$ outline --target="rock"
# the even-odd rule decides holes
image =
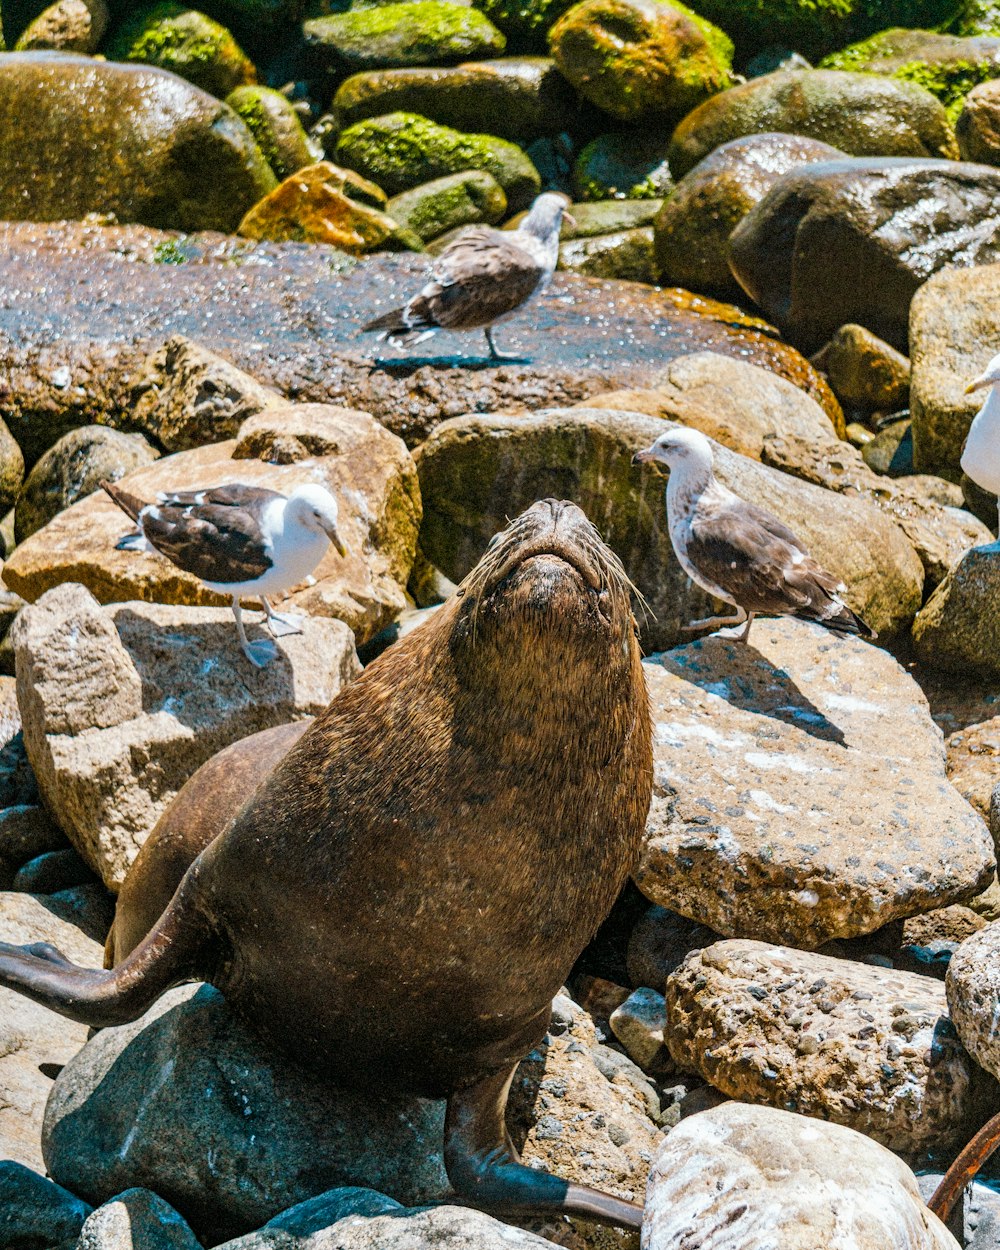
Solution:
[[[723,941],[694,954],[668,979],[666,990],[670,1055],[686,1070],[696,1071],[728,1096],[787,1110],[850,1127],[907,1156],[929,1149],[944,1150],[963,1144],[987,1117],[997,1089],[980,1075],[947,1016],[944,986],[933,978],[750,941]]]
[[[389,195],[395,195],[436,178],[470,169],[484,170],[493,176],[503,189],[512,212],[527,207],[540,190],[540,179],[529,159],[515,144],[489,135],[463,133],[413,114],[398,112],[357,122],[339,134],[336,147],[337,162],[371,179]]]
[[[23,865],[16,873],[11,884],[11,890],[37,895],[50,895],[80,885],[91,884],[95,876],[73,849],[61,848],[40,854]]]
[[[109,16],[106,0],[57,0],[32,21],[16,43],[15,51],[32,51],[51,50],[92,55],[97,50],[108,24]]]
[[[87,1039],[88,1027],[61,1017],[12,990],[0,989],[0,1127],[0,1157],[38,1172],[45,1172],[40,1146],[41,1126],[44,1109],[52,1086],[53,1070],[70,1061]],[[54,895],[39,899],[25,893],[0,893],[0,940],[16,944],[46,941],[55,945],[71,960],[86,966],[101,966],[102,946],[79,928],[75,909],[70,902]],[[51,1243],[40,1238],[10,1243],[5,1239],[11,1228],[5,1222],[19,1208],[13,1196],[24,1182],[29,1184],[28,1194],[44,1190],[58,1223],[68,1212],[59,1194],[47,1189],[48,1183],[7,1170],[14,1165],[0,1162],[0,1246],[19,1245],[26,1250],[50,1250]],[[20,1209],[27,1215],[42,1217],[33,1200]],[[87,1211],[80,1203],[69,1204],[68,1213],[80,1212],[78,1227]],[[19,1226],[15,1219],[13,1228],[31,1227],[31,1221]],[[41,1228],[52,1228],[42,1219]],[[16,1182],[14,1191],[7,1187]]]
[[[862,448],[862,457],[866,465],[875,472],[897,478],[913,474],[913,458],[911,421],[908,416],[883,427],[877,436]]]
[[[670,166],[676,178],[684,175],[715,148],[738,137],[764,132],[780,132],[806,136],[830,144],[853,156],[958,157],[957,143],[943,107],[931,94],[915,84],[870,75],[828,70],[782,71],[751,80],[707,101],[685,117],[674,132],[669,151]]]
[[[800,53],[778,44],[768,46],[755,53],[743,67],[743,76],[748,80],[781,70],[800,70],[813,68],[811,63]]]
[[[660,906],[652,905],[633,930],[629,940],[627,952],[627,965],[630,982],[637,987],[651,986],[662,990],[668,977],[690,952],[712,944],[719,939],[719,934],[705,926]]]
[[[655,224],[657,270],[662,281],[700,290],[714,290],[739,299],[743,292],[731,274],[728,263],[728,241],[730,233],[752,207],[761,200],[780,175],[800,165],[835,159],[843,154],[839,150],[816,140],[788,134],[756,134],[724,143],[706,156],[682,178],[664,202]]]
[[[577,125],[580,104],[575,93],[548,57],[511,57],[450,67],[382,69],[356,74],[340,85],[332,103],[341,129],[363,119],[399,111],[418,114],[460,131],[476,131],[487,117],[493,133],[502,138],[522,141],[560,132]]]
[[[83,217],[92,212],[114,215],[119,221],[186,229],[233,229],[249,206],[272,188],[275,180],[244,125],[229,108],[197,88],[179,85],[174,75],[150,66],[120,64],[55,53],[0,54],[0,112],[7,120],[0,138],[0,216],[35,221]]]
[[[476,0],[476,7],[482,10],[508,38],[510,50],[521,52],[547,52],[547,32],[558,18],[573,5],[574,0]]]
[[[0,809],[0,889],[7,890],[19,870],[32,861],[49,852],[66,849],[69,845],[64,835],[39,804],[19,804]]]
[[[573,203],[569,208],[576,224],[572,225],[564,221],[560,237],[565,241],[614,233],[651,225],[663,201],[659,200],[608,199],[599,201]]]
[[[654,796],[635,880],[649,899],[731,937],[748,937],[814,948],[834,939],[871,933],[893,920],[971,898],[990,882],[994,847],[981,820],[947,782],[941,738],[917,685],[888,653],[855,639],[831,636],[815,626],[791,620],[756,621],[749,648],[717,634],[645,662],[654,720]]]
[[[316,585],[293,592],[284,608],[344,620],[362,643],[385,626],[405,605],[404,589],[412,562],[420,519],[420,504],[414,463],[402,443],[366,414],[329,405],[286,405],[266,409],[242,424],[240,438],[168,456],[127,476],[128,488],[148,500],[161,490],[198,489],[235,480],[288,493],[304,482],[321,481],[339,500],[340,530],[349,551],[345,559],[331,547],[315,571]],[[128,518],[100,492],[72,506],[19,546],[4,567],[5,582],[32,603],[46,590],[67,581],[84,583],[102,603],[138,599],[156,603],[201,605],[229,603],[159,555],[117,550],[116,543],[132,529]],[[310,645],[293,638],[291,656],[304,644],[303,659],[312,653]],[[224,613],[201,618],[207,621],[228,619]],[[231,659],[236,665],[241,659],[234,647]]]
[[[8,510],[12,507],[23,485],[25,468],[23,455],[20,448],[14,439],[5,423],[0,418],[0,508]]]
[[[0,1163],[0,1244],[7,1250],[75,1250],[79,1233],[91,1208],[72,1194],[35,1172],[14,1161],[3,1159]]]
[[[276,177],[281,180],[316,161],[316,155],[306,135],[298,115],[288,98],[280,92],[258,85],[244,85],[237,88],[226,97],[226,102],[244,122]]]
[[[730,237],[730,267],[746,293],[798,341],[818,346],[845,322],[859,322],[901,350],[906,348],[910,302],[918,288],[936,271],[950,265],[964,268],[1000,258],[996,201],[1000,190],[1000,173],[983,166],[947,161],[895,159],[844,160],[811,166],[784,174],[760,203],[738,225]],[[775,264],[776,249],[783,262]]]
[[[12,672],[0,678],[0,858],[4,857],[10,844],[10,835],[4,834],[7,818],[1,813],[13,807],[37,805],[39,798],[36,782],[24,750],[20,713],[16,702],[16,683]],[[4,592],[5,597],[15,599],[20,607],[24,603],[8,592]],[[9,638],[4,638],[4,646],[9,649]],[[25,859],[33,856],[26,851]]]
[[[574,162],[572,176],[574,194],[583,201],[616,200],[641,200],[660,199],[672,189],[673,181],[666,157],[666,145],[661,136],[614,132],[599,135],[584,146]]]
[[[833,336],[826,356],[825,367],[831,385],[842,405],[865,412],[893,412],[907,406],[909,397],[910,363],[907,357],[860,325],[847,324],[840,327]]]
[[[574,408],[546,410],[523,415],[475,414],[443,422],[416,452],[425,512],[420,544],[428,558],[452,580],[461,581],[512,508],[549,494],[577,501],[623,561],[627,572],[648,602],[652,617],[639,616],[644,646],[659,650],[686,636],[680,627],[711,612],[706,595],[692,584],[677,564],[667,532],[661,478],[631,468],[631,454],[671,427],[670,423],[634,412]],[[719,477],[741,495],[769,509],[798,533],[817,559],[845,579],[853,606],[882,633],[897,632],[919,607],[923,573],[915,553],[896,526],[867,504],[815,488],[720,447],[715,455]]]
[[[656,280],[653,256],[653,231],[648,226],[609,234],[568,241],[560,245],[558,267],[562,270],[600,278],[612,278],[652,284]]]
[[[995,79],[975,86],[964,98],[961,111],[955,124],[956,135],[963,160],[996,166],[1000,164],[1000,83]]]
[[[681,1250],[692,1227],[704,1231],[704,1250],[755,1250],[766,1245],[788,1250],[885,1250],[958,1250],[959,1244],[923,1203],[914,1174],[899,1158],[866,1136],[836,1124],[821,1123],[777,1109],[730,1102],[685,1119],[660,1146],[652,1171],[644,1219],[643,1244],[651,1250]]]
[[[912,376],[910,405],[913,422],[914,460],[919,472],[957,472],[968,429],[983,400],[983,393],[964,394],[966,385],[981,372],[990,359],[1000,327],[997,310],[1000,297],[1000,263],[969,268],[953,268],[934,275],[914,296],[910,323]]]
[[[977,1063],[995,1077],[1000,1078],[1000,1045],[996,1025],[1000,1000],[1000,980],[996,956],[1000,939],[1000,923],[993,923],[963,941],[950,961],[946,981],[948,1008],[959,1036]]]
[[[76,1250],[200,1250],[201,1245],[187,1224],[169,1204],[152,1192],[141,1188],[129,1188],[94,1211],[88,1216],[82,1228]]]
[[[507,41],[489,19],[476,9],[440,0],[415,0],[415,2],[390,3],[317,17],[304,23],[302,28],[307,51],[315,65],[330,74],[342,75],[359,71],[402,67],[453,64],[464,60],[502,55]]]
[[[469,170],[443,177],[421,185],[390,200],[387,207],[388,214],[398,223],[411,230],[423,241],[428,241],[458,226],[483,223],[496,224],[506,215],[507,201],[503,190],[491,175],[483,171]]]
[[[836,413],[836,400],[816,371],[770,327],[735,308],[683,292],[556,274],[547,291],[503,331],[512,347],[530,344],[531,363],[475,366],[448,353],[480,356],[483,336],[439,336],[426,358],[383,359],[373,368],[379,345],[358,337],[358,326],[407,300],[426,278],[426,258],[382,255],[357,264],[325,247],[263,244],[216,236],[200,237],[74,224],[36,226],[0,222],[0,285],[7,290],[35,290],[43,254],[45,296],[0,306],[0,367],[4,416],[31,462],[68,430],[97,422],[127,426],[136,374],[168,333],[183,335],[224,356],[266,385],[300,400],[336,403],[364,409],[413,446],[443,418],[476,409],[521,411],[543,404],[568,404],[604,390],[640,386],[675,356],[706,349],[745,359],[786,376]]]
[[[670,117],[677,119],[730,85],[733,45],[726,34],[676,0],[579,0],[549,30],[549,46],[558,68],[583,97],[621,122]]]
[[[357,201],[349,195],[345,171],[326,161],[302,168],[287,178],[248,211],[238,226],[238,233],[248,239],[276,242],[325,243],[357,255],[384,247],[400,248],[412,245],[413,250],[421,250],[421,243],[406,231],[401,231],[396,221],[378,209]]]
[[[405,1209],[392,1199],[373,1190],[359,1187],[346,1187],[332,1190],[294,1206],[276,1216],[260,1229],[215,1248],[215,1250],[322,1250],[323,1234],[337,1224],[343,1224],[352,1217],[362,1217],[366,1220],[391,1212],[401,1212]]]
[[[216,97],[224,98],[236,88],[256,81],[256,72],[252,63],[226,28],[200,12],[182,4],[159,1],[134,11],[116,28],[107,42],[106,53],[111,61],[142,63],[170,71]]]
[[[258,730],[321,712],[340,688],[359,672],[350,631],[342,622],[310,618],[303,633],[280,640],[279,657],[263,670],[253,671],[237,647],[231,613],[223,609],[166,606],[133,602],[102,609],[83,587],[69,582],[50,591],[18,617],[14,640],[26,746],[45,802],[85,862],[113,889],[118,889],[142,842],[172,798],[198,766],[223,747]]]
[[[949,117],[953,122],[961,110],[964,98],[975,85],[1000,75],[1000,38],[987,36],[964,37],[924,30],[894,28],[881,31],[868,39],[831,54],[820,64],[822,68],[889,75],[901,80],[914,82],[930,91],[945,105]]]
[[[202,1239],[214,1243],[250,1231],[294,1205],[336,1186],[366,1184],[410,1205],[440,1198],[448,1189],[442,1163],[443,1103],[340,1089],[272,1054],[228,1011],[220,994],[209,986],[183,986],[167,992],[138,1022],[98,1032],[65,1067],[55,1082],[46,1112],[43,1145],[47,1166],[54,1179],[94,1202],[104,1202],[126,1186],[140,1185],[166,1195]]]
[[[611,1013],[609,1020],[610,1026],[615,1036],[638,1066],[645,1070],[653,1070],[658,1061],[663,1062],[664,1032],[667,1025],[665,1001],[662,994],[647,987],[641,987],[635,991]]]
[[[281,397],[217,354],[182,335],[174,335],[142,363],[133,382],[127,418],[130,427],[137,428],[169,452],[182,451],[236,437],[243,422],[261,411],[282,404]]]
[[[98,490],[103,480],[117,481],[128,473],[157,459],[160,453],[139,433],[127,434],[100,426],[84,426],[65,435],[41,457],[28,476],[15,504],[15,538],[20,543],[40,529],[67,507]]]
[[[968,550],[935,590],[913,622],[913,637],[917,656],[926,664],[953,672],[966,672],[993,675],[1000,671],[1000,625],[994,607],[1000,586],[1000,544],[994,542]]]

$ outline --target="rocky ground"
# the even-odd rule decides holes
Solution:
[[[635,877],[555,1001],[548,1036],[517,1070],[507,1124],[526,1161],[647,1204],[642,1250],[928,1250],[1000,1248],[1000,1161],[986,1166],[944,1227],[924,1204],[957,1152],[999,1108],[1000,568],[996,502],[962,475],[958,459],[981,396],[964,390],[1000,348],[1000,5],[981,0],[294,0],[205,0],[204,9],[109,0],[1,0],[0,82],[0,941],[53,943],[75,962],[98,967],[120,884],[156,820],[198,765],[247,733],[317,714],[365,665],[446,598],[508,518],[544,495],[576,500],[618,554],[649,610],[638,615],[654,721],[655,791]],[[0,1250],[520,1250],[637,1250],[639,1237],[576,1219],[505,1222],[454,1204],[442,1164],[442,1103],[359,1096],[270,1054],[209,986],[180,986],[136,1023],[95,1033],[0,989]],[[284,491],[319,480],[336,494],[348,558],[329,556],[286,603],[309,618],[259,672],[235,649],[227,603],[160,557],[115,549],[129,520],[96,488],[122,478],[139,495],[241,480]],[[661,479],[629,461],[674,422],[716,439],[719,478],[793,527],[880,635],[876,646],[792,620],[758,620],[748,646],[682,630],[712,606],[676,563],[665,527]],[[443,335],[409,353],[359,335],[359,326],[405,300],[442,247],[469,225],[515,226],[540,190],[561,190],[573,200],[551,288],[498,334],[517,362],[485,358],[481,336]]]

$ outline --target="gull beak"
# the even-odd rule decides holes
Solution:
[[[331,524],[323,527],[329,539],[341,557],[346,557],[348,553],[345,545],[340,535],[336,526]]]
[[[567,210],[564,210],[563,215],[563,222],[567,224],[574,229],[578,228],[578,223],[574,216]]]
[[[986,372],[975,379],[964,388],[964,394],[970,394],[976,391],[992,385],[1000,381],[1000,373],[992,372]]]
[[[652,448],[648,448],[637,452],[633,455],[631,463],[634,465],[647,463],[651,462],[655,459]]]

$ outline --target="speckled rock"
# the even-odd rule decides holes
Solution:
[[[951,958],[946,981],[948,1007],[960,1038],[978,1064],[1000,1080],[1000,1035],[997,1024],[1000,1019],[1000,963],[997,958],[1000,947],[1000,923],[993,923],[965,940]]]
[[[452,580],[461,581],[510,510],[549,494],[577,501],[622,559],[631,578],[649,603],[652,617],[639,616],[644,645],[655,650],[687,637],[680,627],[712,613],[708,597],[690,582],[677,563],[667,534],[661,478],[630,466],[631,455],[671,427],[669,422],[638,413],[583,407],[545,410],[521,416],[476,414],[443,422],[416,452],[425,512],[420,544],[428,558]],[[870,505],[815,488],[721,447],[716,454],[718,474],[732,489],[774,512],[799,535],[820,561],[841,575],[849,587],[853,605],[883,633],[897,632],[919,607],[923,574],[919,560],[900,530]]]
[[[932,715],[944,735],[949,779],[967,801],[975,807],[992,827],[995,842],[1000,839],[1000,801],[991,817],[992,795],[1000,777],[1000,692],[992,682],[985,682],[975,676],[962,678],[947,672],[926,672],[922,682]]]
[[[319,481],[331,490],[339,502],[339,527],[349,553],[343,558],[331,547],[314,572],[316,585],[292,592],[283,608],[344,620],[362,643],[377,633],[405,607],[404,589],[413,560],[421,512],[414,463],[400,440],[366,414],[328,405],[284,405],[265,409],[244,422],[237,439],[174,454],[130,474],[125,480],[140,497],[153,499],[159,490],[198,489],[235,480],[288,493],[301,483]],[[164,604],[221,605],[229,602],[158,554],[116,550],[117,541],[132,530],[128,517],[102,494],[95,494],[65,510],[20,546],[3,568],[6,585],[32,602],[45,591],[67,581],[83,583],[103,603],[135,599]]]
[[[76,1250],[77,1238],[91,1207],[38,1173],[8,1159],[1,1159],[0,1164],[0,1243],[11,1250]]]
[[[469,170],[446,176],[421,185],[390,200],[386,212],[399,224],[411,230],[423,241],[428,241],[458,226],[477,224],[496,224],[505,216],[507,208],[506,196],[494,177],[483,171]]]
[[[653,232],[651,227],[640,227],[633,229],[568,241],[560,245],[558,265],[560,270],[594,277],[652,283],[656,280],[653,253]]]
[[[825,70],[779,71],[747,82],[707,101],[685,117],[674,131],[668,156],[676,178],[684,175],[715,148],[732,139],[762,132],[779,132],[803,135],[832,145],[854,156],[958,157],[957,143],[941,103],[918,85],[872,75]]]
[[[233,229],[247,209],[274,186],[274,177],[243,123],[228,107],[194,86],[180,84],[174,75],[152,66],[122,64],[57,53],[0,54],[0,112],[7,120],[0,138],[0,216],[39,221],[83,217],[90,212],[113,213],[119,221],[186,229]]]
[[[981,819],[947,782],[941,737],[917,685],[887,652],[855,639],[835,637],[819,627],[789,620],[762,620],[755,622],[748,648],[720,634],[658,656],[644,664],[654,715],[654,795],[636,880],[648,898],[731,937],[750,937],[814,948],[830,940],[872,932],[892,920],[972,897],[991,881],[994,845]]]
[[[672,189],[673,181],[666,155],[666,144],[661,135],[632,131],[599,134],[581,149],[573,164],[572,177],[574,195],[583,201],[660,199]]]
[[[989,1114],[989,1099],[997,1096],[996,1085],[984,1079],[959,1040],[947,1015],[944,986],[932,978],[751,941],[724,941],[693,954],[668,980],[666,991],[671,1056],[684,1068],[698,1072],[730,1097],[785,1109],[850,1127],[905,1155],[961,1145]]]
[[[298,115],[288,98],[280,92],[258,85],[244,85],[237,88],[226,97],[226,102],[243,120],[278,180],[283,179],[300,169],[314,163],[320,154],[308,140]]]
[[[557,21],[549,32],[549,48],[561,72],[586,99],[618,120],[631,122],[647,118],[680,117],[731,84],[732,44],[727,35],[677,0],[580,0]]]
[[[7,511],[12,507],[23,484],[25,471],[25,465],[23,453],[4,422],[0,418],[0,509]]]
[[[861,452],[865,464],[878,474],[895,478],[913,476],[912,433],[912,422],[908,416],[883,426],[875,438],[866,443]]]
[[[739,300],[744,295],[728,266],[728,238],[734,228],[782,174],[801,165],[834,159],[844,154],[827,143],[797,135],[772,133],[756,134],[732,140],[713,150],[683,177],[666,200],[655,222],[657,270],[661,280],[698,290],[714,290]]]
[[[1000,589],[1000,543],[994,542],[970,549],[941,582],[914,621],[913,634],[917,655],[926,664],[956,672],[973,672],[993,676],[1000,672],[1000,623],[993,608]]]
[[[650,986],[662,992],[667,978],[691,951],[713,944],[721,936],[706,926],[657,905],[652,905],[640,919],[630,935],[627,950],[627,970],[630,983],[637,988]]]
[[[789,1250],[888,1250],[958,1250],[959,1244],[923,1203],[915,1176],[899,1158],[866,1136],[836,1124],[819,1123],[781,1110],[729,1102],[685,1119],[661,1145],[649,1180],[642,1243],[644,1250],[682,1250],[694,1227],[705,1250],[756,1250],[765,1246]]]
[[[872,159],[817,164],[784,174],[760,203],[741,221],[730,237],[730,267],[743,289],[798,342],[818,346],[842,324],[858,321],[902,351],[906,349],[910,303],[917,290],[930,276],[946,266],[967,267],[1000,259],[1000,172],[983,166],[944,160]],[[784,261],[775,265],[776,248]]]
[[[108,24],[109,16],[106,0],[58,0],[33,20],[17,41],[14,51],[36,51],[47,50],[91,54],[97,50]]]
[[[214,1250],[323,1250],[323,1233],[336,1224],[342,1224],[352,1217],[365,1217],[366,1222],[373,1217],[392,1212],[402,1212],[406,1209],[387,1196],[374,1190],[356,1186],[348,1186],[331,1190],[295,1205],[271,1219],[261,1229],[225,1243]]]
[[[327,72],[343,74],[361,70],[448,64],[481,57],[500,56],[505,49],[506,39],[489,19],[475,8],[433,0],[385,3],[340,13],[331,13],[305,22],[302,29],[306,47],[313,63]]]
[[[637,1065],[647,1071],[653,1070],[664,1055],[664,1032],[668,1025],[664,996],[650,987],[639,987],[610,1014],[609,1022],[614,1035]]]
[[[1000,81],[994,79],[974,87],[965,97],[961,111],[955,124],[956,134],[962,158],[968,161],[992,165],[1000,165]]]
[[[146,836],[178,790],[201,763],[232,742],[264,728],[320,713],[339,690],[360,671],[350,631],[342,622],[316,618],[306,621],[303,634],[280,639],[277,656],[266,669],[254,670],[238,648],[231,613],[224,609],[169,606],[131,602],[103,610],[83,587],[69,582],[50,591],[20,614],[13,635],[25,744],[45,803],[84,860],[113,890],[118,888]],[[267,637],[262,628],[251,626],[249,633]]]
[[[185,1221],[168,1203],[147,1189],[129,1188],[104,1204],[88,1216],[81,1230],[76,1250],[200,1250],[201,1245]]]
[[[141,433],[127,434],[100,426],[85,426],[66,435],[45,453],[32,469],[19,493],[15,507],[15,538],[20,543],[45,525],[61,511],[97,490],[103,480],[116,481],[128,473],[157,459],[160,453]]]
[[[843,405],[866,412],[893,412],[905,407],[909,399],[910,366],[909,359],[861,325],[848,324],[840,327],[831,340],[825,362],[827,375],[834,390]]]

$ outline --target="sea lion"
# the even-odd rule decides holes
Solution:
[[[651,721],[627,576],[585,515],[572,503],[547,500],[534,504],[495,539],[456,595],[423,625],[378,658],[329,705],[195,860],[148,935],[112,970],[74,967],[49,945],[0,946],[0,982],[71,1018],[99,1027],[134,1020],[170,986],[184,980],[208,980],[265,1040],[362,1088],[370,1085],[448,1099],[444,1151],[448,1177],[460,1198],[502,1212],[567,1212],[638,1228],[642,1210],[629,1202],[521,1164],[504,1125],[504,1109],[516,1065],[546,1033],[552,998],[614,902],[637,859],[652,788]]]

